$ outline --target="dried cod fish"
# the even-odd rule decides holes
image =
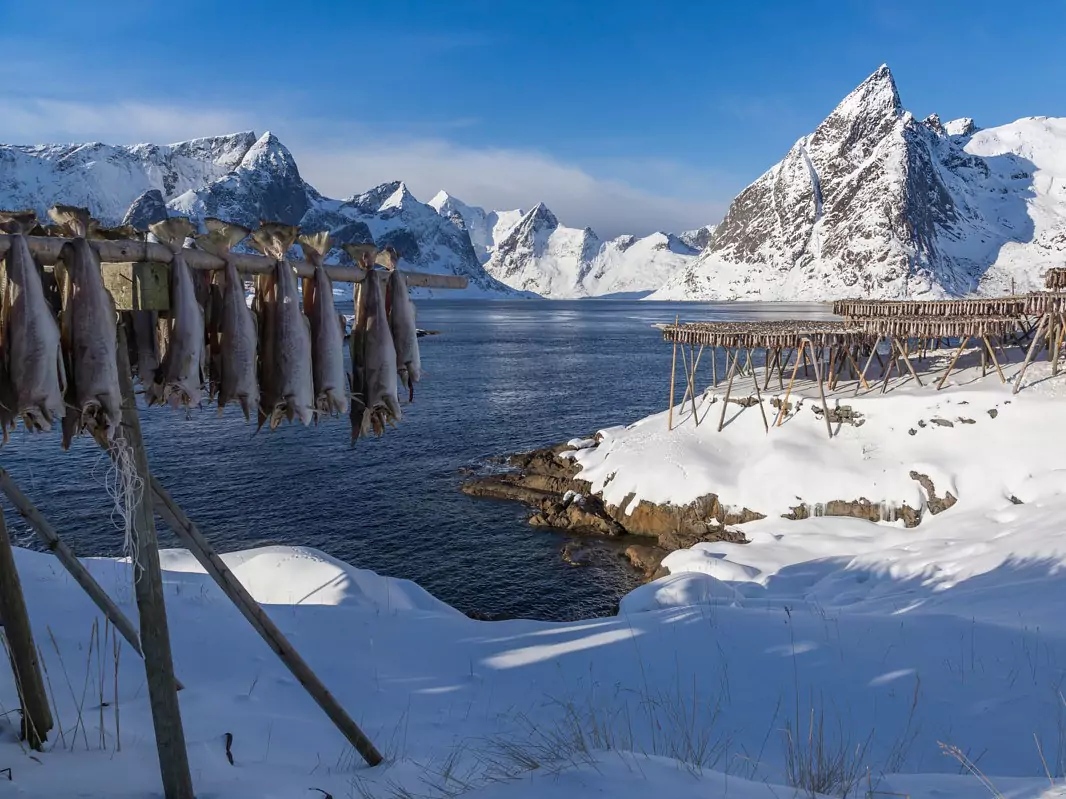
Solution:
[[[388,321],[385,304],[385,295],[381,270],[370,270],[362,284],[362,291],[366,296],[365,303],[366,327],[364,347],[365,359],[365,371],[366,405],[361,426],[363,435],[371,431],[380,437],[387,423],[401,421],[402,415],[397,394],[396,352]]]
[[[114,303],[104,284],[98,255],[85,237],[96,227],[86,208],[58,205],[48,211],[54,222],[64,227],[71,239],[62,246],[57,268],[62,297],[61,336],[68,379],[66,397],[68,409],[63,418],[63,448],[67,449],[75,435],[86,429],[104,447],[113,439],[121,420],[121,394],[116,356],[117,339],[116,312]]]
[[[253,240],[260,251],[276,260],[272,288],[273,295],[269,310],[273,318],[268,326],[271,340],[263,342],[263,359],[269,357],[271,363],[263,369],[269,373],[270,389],[268,404],[261,399],[261,425],[263,415],[268,418],[273,431],[285,417],[291,422],[296,417],[305,425],[309,424],[314,416],[314,396],[311,357],[311,339],[309,323],[301,307],[295,271],[284,257],[296,241],[297,227],[278,223],[263,223],[253,234]]]
[[[304,303],[310,323],[312,344],[313,386],[316,410],[326,415],[343,414],[349,412],[349,403],[344,364],[344,344],[343,321],[336,311],[333,294],[332,281],[326,273],[322,263],[331,246],[329,232],[301,235],[299,240],[307,261],[315,266],[314,276],[305,282]]]
[[[170,318],[167,350],[147,392],[150,405],[167,403],[173,406],[197,406],[201,402],[204,383],[204,366],[205,332],[203,311],[197,300],[193,277],[182,252],[184,241],[196,230],[191,222],[183,218],[171,218],[151,225],[150,230],[161,242],[170,248],[173,254],[170,272]]]
[[[349,379],[351,390],[350,415],[352,434],[351,438],[353,446],[362,433],[367,394],[366,390],[365,369],[366,356],[365,349],[367,321],[366,308],[366,293],[363,289],[366,280],[353,285],[354,316],[349,337],[349,349],[351,364]],[[372,244],[346,244],[341,247],[350,255],[355,265],[367,271],[372,270],[377,248]]]
[[[14,391],[15,406],[12,410],[23,418],[26,429],[50,431],[54,420],[65,415],[63,396],[66,379],[60,344],[60,331],[44,292],[39,269],[33,259],[25,234],[36,224],[36,214],[32,211],[10,213],[0,212],[0,227],[11,235],[11,245],[7,256],[3,296],[3,333],[5,366]]]
[[[205,250],[224,259],[226,263],[223,271],[222,302],[219,312],[219,344],[220,352],[218,402],[219,416],[230,401],[237,401],[248,421],[253,408],[258,412],[260,395],[257,373],[257,334],[255,317],[246,302],[243,282],[235,266],[230,249],[248,236],[249,229],[210,218],[205,220],[207,234],[197,237],[197,243]]]
[[[414,384],[421,380],[421,367],[414,305],[410,298],[406,280],[401,272],[394,268],[389,277],[388,284],[390,303],[389,323],[396,351],[397,369],[401,381],[409,392],[409,402],[414,400]]]

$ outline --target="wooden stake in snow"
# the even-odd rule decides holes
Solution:
[[[35,644],[10,541],[2,510],[0,510],[0,615],[15,683],[21,705],[23,736],[34,750],[40,750],[53,726],[53,722],[38,659],[38,651]]]
[[[118,436],[132,451],[133,468],[141,485],[135,496],[131,522],[135,556],[133,563],[135,592],[140,618],[140,634],[161,775],[166,799],[193,799],[194,795],[175,680],[150,486],[151,477],[142,437],[130,365],[124,324],[119,324],[117,347],[119,379],[122,392],[122,422]]]
[[[676,372],[676,362],[678,342],[675,337],[673,348],[673,353],[671,374],[669,400],[668,423],[668,431],[672,429],[672,425],[674,402],[674,392]],[[675,328],[679,323],[679,314],[675,319]]]
[[[830,439],[833,437],[824,388],[821,373],[821,357],[817,357],[813,359],[813,364],[821,398],[826,425],[828,434]]]
[[[377,766],[382,760],[382,756],[268,616],[216,553],[195,525],[155,478],[151,476],[150,489],[157,512],[254,628],[370,766]]]

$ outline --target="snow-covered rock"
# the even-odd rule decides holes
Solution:
[[[684,231],[677,235],[679,239],[689,246],[697,250],[702,250],[709,246],[713,238],[717,225],[707,225],[702,227],[688,231]]]
[[[1066,256],[1066,157],[1066,119],[1032,118],[980,131],[969,118],[942,124],[935,114],[920,122],[903,109],[891,72],[883,65],[846,97],[813,133],[800,139],[785,157],[735,198],[707,250],[652,297],[659,299],[713,300],[717,299],[814,300],[861,296],[884,298],[935,297],[1032,289],[1041,286],[1043,272]]]
[[[509,286],[553,298],[570,298],[629,293],[647,293],[655,290],[696,256],[701,247],[685,242],[681,237],[658,232],[642,238],[626,234],[603,242],[591,228],[577,229],[564,226],[544,204],[540,203],[529,211],[490,211],[468,205],[442,191],[428,204],[461,230],[467,231],[488,273]],[[696,237],[710,228],[689,232]]]

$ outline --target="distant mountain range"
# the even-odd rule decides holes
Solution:
[[[371,241],[394,245],[409,268],[468,277],[466,296],[575,298],[597,296],[635,296],[679,300],[818,300],[858,296],[888,298],[958,296],[1040,288],[1045,269],[1066,264],[1066,119],[1036,117],[981,131],[970,118],[943,123],[934,115],[920,121],[903,109],[890,69],[883,65],[849,94],[813,132],[797,141],[782,160],[735,197],[722,223],[675,235],[664,232],[602,240],[591,228],[566,228],[542,202],[527,210],[486,211],[440,191],[427,205],[414,198],[402,182],[391,182],[341,200],[324,197],[303,179],[290,151],[272,134],[240,133],[168,145],[0,145],[0,208],[34,207],[42,216],[56,202],[86,206],[107,225],[127,221],[143,229],[166,214],[218,217],[251,226],[265,219],[330,230],[338,244]],[[336,248],[329,257],[343,263],[348,257]]]
[[[1036,117],[981,131],[970,118],[943,123],[934,115],[920,121],[903,109],[890,69],[883,65],[846,97],[812,133],[800,139],[779,162],[736,197],[703,253],[669,278],[653,299],[714,300],[820,300],[846,297],[931,298],[977,293],[991,295],[1042,288],[1045,269],[1066,264],[1066,119]]]

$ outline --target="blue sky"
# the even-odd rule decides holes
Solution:
[[[170,2],[48,3],[55,24],[41,25],[37,5],[0,0],[0,141],[167,141],[240,129],[273,130],[293,150],[305,176],[327,194],[343,197],[388,179],[404,179],[423,201],[442,187],[470,203],[496,207],[528,207],[542,199],[570,226],[591,225],[603,234],[685,228],[717,220],[733,195],[781,157],[795,140],[811,130],[847,92],[885,61],[894,73],[905,107],[921,117],[935,111],[945,120],[968,115],[986,127],[1033,115],[1066,116],[1066,2],[1044,0],[1014,3],[942,0],[886,2],[553,2],[266,2],[258,3]]]

